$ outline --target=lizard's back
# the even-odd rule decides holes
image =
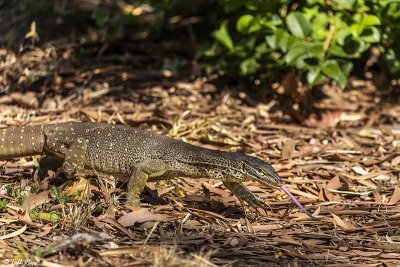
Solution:
[[[85,167],[108,173],[130,174],[137,163],[152,158],[162,158],[167,160],[173,158],[173,150],[182,145],[182,143],[168,137],[163,136],[147,131],[121,125],[112,125],[104,123],[93,123],[71,122],[67,123],[52,124],[40,126],[27,126],[19,128],[7,128],[0,131],[0,159],[6,159],[45,153],[58,155],[63,157],[67,151],[73,149],[74,144],[79,140],[85,142],[87,147],[81,160]]]
[[[156,134],[148,131],[121,125],[112,125],[104,123],[66,123],[58,126],[57,132],[65,132],[64,136],[70,135],[70,139],[76,140],[77,138],[81,138],[87,142],[87,148],[85,158],[86,159],[85,166],[94,168],[97,170],[109,173],[118,173],[131,174],[134,167],[139,163],[149,159],[158,158],[167,160],[173,158],[173,153],[172,149],[175,149],[182,144],[174,139]],[[69,145],[72,143],[69,140]]]

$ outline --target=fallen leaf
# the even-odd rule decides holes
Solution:
[[[252,225],[253,230],[256,232],[265,232],[269,231],[278,230],[283,228],[283,226],[278,224],[272,224],[268,225]]]
[[[174,186],[172,186],[168,187],[159,189],[157,189],[157,192],[158,196],[161,196],[169,192],[175,188]]]
[[[382,258],[391,259],[400,259],[400,254],[398,253],[383,253],[379,256]]]
[[[2,240],[14,237],[19,235],[23,233],[27,229],[27,225],[24,225],[23,227],[11,233],[4,235],[0,237],[0,240]]]
[[[341,194],[353,195],[364,196],[368,195],[372,193],[372,191],[362,192],[345,191],[339,190],[329,189],[329,191],[334,193]]]
[[[372,257],[380,255],[383,252],[377,251],[365,251],[357,250],[353,250],[351,251],[358,255],[365,257]]]
[[[364,118],[364,115],[362,114],[350,114],[344,113],[340,115],[340,121],[358,121]]]
[[[327,198],[329,201],[333,201],[335,198],[336,197],[335,194],[333,194],[331,190],[335,190],[341,187],[341,185],[340,180],[338,176],[336,176],[330,180],[327,185],[326,188],[325,194]]]
[[[65,183],[62,186],[63,191],[69,196],[73,196],[74,201],[75,200],[80,200],[84,199],[85,195],[89,192],[88,180],[82,177],[79,177],[79,180],[75,181],[69,180]]]
[[[295,148],[295,144],[293,139],[288,138],[288,139],[285,140],[282,150],[282,158],[285,159],[291,159]]]
[[[326,243],[328,241],[321,239],[305,239],[307,240],[302,240],[303,244],[305,244],[307,246],[316,246],[321,245]]]
[[[120,223],[114,219],[109,217],[106,217],[101,220],[107,223],[109,223],[113,225],[128,236],[131,240],[135,239],[135,235],[128,229],[126,228]]]
[[[360,175],[365,175],[369,174],[369,172],[360,166],[355,166],[350,168],[356,173]]]
[[[358,135],[362,137],[366,137],[374,139],[378,137],[382,134],[380,130],[372,129],[363,129],[358,132]]]
[[[393,167],[399,165],[400,161],[400,156],[398,156],[394,158],[391,162],[390,168],[391,167]]]
[[[148,210],[144,209],[139,210],[135,211],[129,213],[122,216],[118,219],[118,222],[125,227],[131,226],[135,224],[136,223],[141,223],[149,221],[162,221],[164,222],[169,220],[169,216],[162,214],[157,214],[153,213]]]
[[[304,125],[308,126],[309,127],[335,127],[340,120],[341,113],[340,111],[337,111],[333,112],[327,112],[320,115],[320,117],[313,113],[307,119],[303,121]]]
[[[350,223],[342,220],[340,217],[332,213],[331,214],[333,217],[335,224],[346,230],[352,230],[356,229],[356,227]]]
[[[43,204],[47,202],[49,193],[49,191],[43,191],[43,192],[36,194],[32,194],[28,196],[25,200],[22,205],[22,208],[28,211]]]
[[[400,187],[396,186],[392,195],[388,203],[391,204],[397,204],[400,200]]]

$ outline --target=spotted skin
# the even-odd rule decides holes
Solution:
[[[257,158],[239,153],[213,150],[194,146],[184,142],[143,130],[120,125],[113,125],[102,123],[86,123],[72,122],[66,123],[0,129],[0,160],[42,154],[48,155],[40,162],[49,162],[54,165],[61,165],[61,170],[69,177],[73,177],[80,172],[86,170],[94,170],[101,173],[112,174],[118,177],[128,180],[127,203],[134,206],[140,206],[140,195],[144,188],[146,182],[172,178],[180,176],[194,178],[206,177],[221,180],[228,189],[241,200],[253,206],[267,208],[266,202],[252,193],[242,184],[243,181],[254,180],[268,186],[278,188],[282,182],[280,178],[269,164]]]

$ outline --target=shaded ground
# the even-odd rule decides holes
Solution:
[[[219,181],[180,179],[149,184],[142,197],[149,207],[139,211],[124,206],[124,185],[114,183],[110,177],[89,177],[87,191],[84,180],[74,187],[61,187],[64,181],[54,178],[52,172],[41,182],[34,167],[37,159],[29,158],[2,162],[0,186],[1,209],[0,226],[0,257],[7,260],[20,259],[49,266],[54,262],[67,266],[81,264],[106,265],[210,266],[214,265],[305,266],[396,266],[400,261],[400,207],[400,189],[398,184],[400,167],[400,107],[392,104],[368,81],[352,80],[349,89],[343,93],[334,87],[326,87],[327,96],[316,104],[327,111],[322,119],[312,118],[305,122],[313,128],[300,126],[283,114],[278,103],[261,94],[249,95],[239,90],[228,90],[220,82],[197,76],[198,66],[179,58],[179,49],[162,51],[158,45],[137,44],[122,54],[103,52],[109,48],[91,44],[63,44],[62,45],[28,49],[17,55],[5,49],[0,50],[0,123],[1,127],[69,121],[94,121],[126,124],[151,130],[206,147],[250,153],[272,163],[288,187],[310,211],[319,216],[320,221],[311,221],[292,204],[284,193],[249,182],[245,184],[269,203],[272,210],[254,210],[240,204]],[[68,192],[78,194],[78,200],[66,196]],[[29,217],[23,209],[34,208]],[[172,66],[180,66],[176,72]]]

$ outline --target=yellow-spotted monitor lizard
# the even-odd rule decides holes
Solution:
[[[73,177],[83,170],[95,170],[101,173],[112,174],[118,178],[127,180],[127,204],[140,207],[140,195],[144,189],[146,182],[177,177],[204,178],[212,178],[220,180],[235,195],[252,206],[266,208],[267,204],[260,198],[248,190],[241,182],[254,179],[264,185],[284,190],[297,205],[304,212],[311,218],[315,219],[290,193],[282,184],[282,181],[271,165],[255,157],[240,153],[214,150],[199,147],[168,137],[156,134],[148,131],[126,126],[101,123],[69,122],[71,123],[63,123],[0,129],[0,160],[33,155],[44,154],[48,157],[62,159],[61,170],[68,177]]]

